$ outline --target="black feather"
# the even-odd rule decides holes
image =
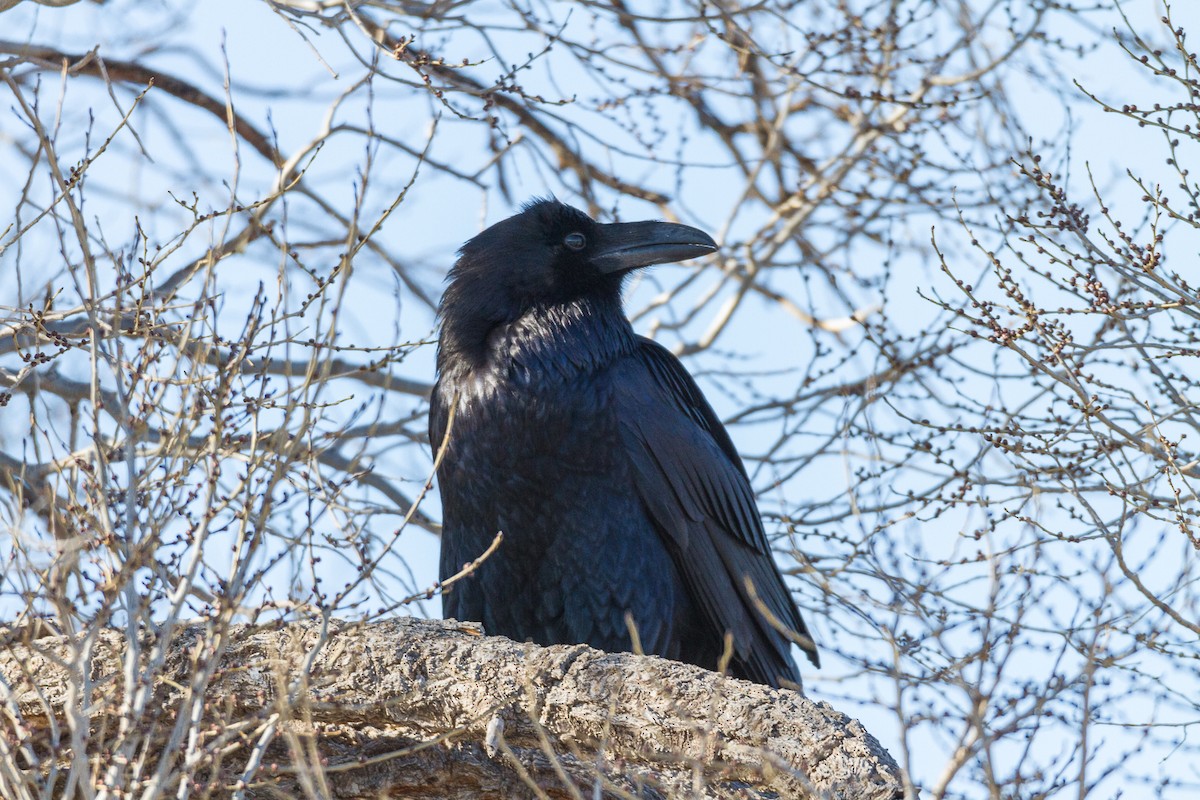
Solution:
[[[438,476],[444,510],[441,574],[445,580],[486,550],[499,530],[506,535],[501,547],[474,573],[445,592],[446,616],[479,621],[487,632],[545,644],[584,643],[612,651],[632,647],[625,616],[632,617],[645,651],[715,669],[727,633],[733,636],[732,674],[770,685],[801,681],[786,637],[766,621],[746,586],[747,579],[770,614],[803,638],[808,657],[817,664],[816,648],[773,560],[744,467],[730,438],[690,375],[670,352],[633,332],[621,308],[622,277],[633,268],[701,255],[716,248],[711,239],[696,229],[664,223],[601,224],[555,200],[538,200],[464,244],[442,301],[438,369],[430,416],[430,438],[437,449],[445,438],[451,405],[458,405]]]

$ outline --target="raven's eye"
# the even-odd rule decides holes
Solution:
[[[577,232],[573,232],[565,235],[563,242],[568,248],[574,251],[581,251],[586,245],[586,237],[581,233]]]

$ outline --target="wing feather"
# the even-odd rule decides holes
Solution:
[[[779,620],[806,638],[809,633],[774,563],[747,474],[727,432],[684,367],[668,350],[643,337],[638,350],[619,365],[614,382],[622,438],[636,477],[639,494],[665,540],[670,543],[680,572],[708,619],[722,636],[727,630],[735,635],[735,659],[749,677],[776,685],[780,677],[800,682],[787,639],[770,625],[757,610],[744,582],[750,580],[763,604]],[[810,639],[805,651],[814,664],[820,663]]]

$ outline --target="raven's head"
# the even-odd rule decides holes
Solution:
[[[493,225],[466,243],[460,250],[460,257],[450,275],[450,283],[480,283],[493,293],[504,295],[521,305],[570,301],[582,295],[619,288],[623,275],[636,268],[688,259],[715,251],[717,245],[706,233],[691,227],[665,222],[598,223],[577,209],[552,199],[528,202],[518,214]]]
[[[440,308],[444,323],[467,348],[483,340],[491,329],[520,317],[532,308],[560,305],[591,297],[618,302],[622,280],[631,270],[656,264],[680,261],[710,253],[717,247],[711,237],[696,228],[667,222],[598,223],[577,209],[554,200],[535,200],[525,205],[521,212],[492,226],[465,243],[449,276],[449,283]]]

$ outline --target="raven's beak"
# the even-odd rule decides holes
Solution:
[[[642,222],[605,224],[601,226],[601,236],[590,262],[603,273],[616,273],[656,264],[676,262],[708,254],[717,250],[717,245],[709,235],[695,228],[680,224],[652,221]]]

